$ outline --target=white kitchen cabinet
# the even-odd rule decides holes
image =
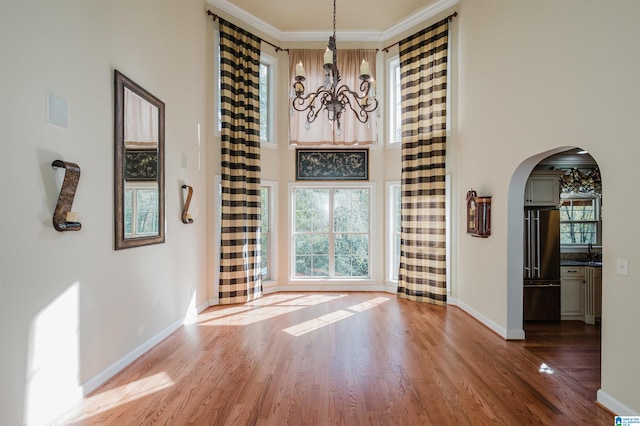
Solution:
[[[602,298],[602,269],[599,267],[585,267],[585,323],[594,325],[601,318]]]
[[[557,173],[552,174],[532,174],[526,183],[524,205],[527,206],[558,206],[560,202],[560,179]]]
[[[561,267],[561,320],[585,320],[585,267],[581,266],[571,266],[569,267]]]

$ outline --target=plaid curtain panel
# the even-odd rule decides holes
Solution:
[[[445,19],[399,42],[400,53],[402,128],[401,222],[401,239],[398,296],[415,301],[446,305],[445,165],[446,145],[446,91],[448,30],[449,20]]]
[[[219,300],[221,304],[243,303],[261,296],[262,292],[259,237],[260,227],[260,116],[259,93],[260,39],[220,18],[220,49],[221,113],[222,117],[221,136],[221,232]]]

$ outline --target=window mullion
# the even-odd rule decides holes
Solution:
[[[132,188],[132,236],[137,236],[138,213],[138,189],[134,188]]]
[[[329,194],[329,221],[330,219],[329,228],[329,278],[335,278],[335,235],[334,204],[335,188],[331,188]]]

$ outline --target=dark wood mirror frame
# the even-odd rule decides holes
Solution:
[[[116,69],[114,73],[115,95],[115,122],[114,145],[114,206],[115,228],[115,250],[147,245],[165,243],[165,175],[164,171],[165,125],[165,108],[164,103],[120,72]],[[158,219],[156,234],[125,237],[125,179],[127,152],[125,145],[125,93],[127,89],[156,107],[158,112],[157,128],[157,167],[155,176],[145,177],[139,180],[148,182],[157,181]]]

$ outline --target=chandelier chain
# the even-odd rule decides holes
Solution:
[[[336,0],[334,0],[333,5],[333,33],[334,41],[336,38]]]
[[[341,124],[340,120],[343,112],[350,109],[358,121],[364,124],[368,121],[370,113],[377,109],[378,103],[375,91],[375,86],[371,77],[368,63],[364,58],[360,68],[360,84],[359,91],[352,90],[345,84],[340,84],[341,79],[337,61],[336,32],[336,0],[333,0],[333,35],[329,37],[329,41],[324,56],[324,71],[325,77],[324,84],[314,92],[306,94],[304,85],[305,77],[304,67],[301,61],[296,66],[296,76],[293,84],[294,94],[292,106],[295,111],[307,113],[305,124],[305,128],[309,130],[309,124],[315,121],[322,110],[326,111],[328,120],[337,126],[338,134],[341,134]],[[317,108],[316,100],[320,101],[321,105]]]

